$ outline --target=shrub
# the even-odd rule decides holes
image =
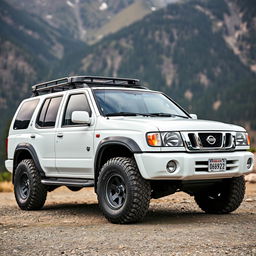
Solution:
[[[253,153],[255,153],[256,152],[256,148],[255,147],[251,147],[249,151]]]
[[[11,173],[10,173],[6,171],[2,172],[0,174],[0,182],[7,181],[11,181]]]

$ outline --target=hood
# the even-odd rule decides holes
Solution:
[[[246,131],[243,127],[238,126],[215,121],[202,120],[188,119],[172,118],[152,117],[125,117],[119,116],[121,117],[110,117],[107,121],[110,127],[123,130],[123,129],[128,130],[140,130],[157,131],[155,130],[164,131],[222,131]]]
[[[156,125],[160,131],[176,130],[177,131],[206,131],[204,130],[213,131],[244,131],[244,128],[235,125],[214,121],[205,120],[185,119],[176,119],[172,120],[168,119],[170,120],[161,120],[157,121]]]

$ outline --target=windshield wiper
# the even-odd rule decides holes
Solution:
[[[179,117],[187,119],[189,119],[189,117],[180,115],[173,114],[174,117]]]
[[[180,115],[167,113],[150,113],[150,116],[167,117],[179,117],[188,119],[188,117]]]
[[[155,117],[179,117],[188,119],[187,118],[189,117],[174,114],[166,113],[147,113],[149,114],[143,113],[127,112],[116,112],[112,113],[109,113],[104,116],[108,116],[106,117],[115,116],[140,116],[153,117],[157,116]]]
[[[152,116],[149,114],[138,113],[130,112],[117,112],[113,113],[109,113],[104,116],[110,117],[108,116]]]

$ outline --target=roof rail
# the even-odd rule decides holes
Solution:
[[[111,86],[135,87],[140,88],[146,88],[139,85],[139,79],[121,78],[108,77],[92,76],[72,76],[70,77],[66,77],[41,83],[32,86],[32,91],[34,95],[35,96],[39,96],[41,92],[44,93],[50,93],[78,88],[84,87]]]

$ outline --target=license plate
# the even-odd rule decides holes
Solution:
[[[209,159],[208,162],[208,172],[219,172],[226,171],[226,159]]]

